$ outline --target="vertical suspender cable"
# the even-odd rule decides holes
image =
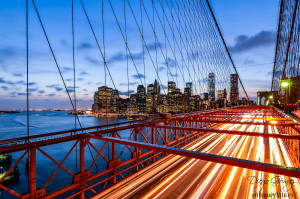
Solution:
[[[127,69],[127,73],[128,89],[128,98],[130,98],[129,87],[130,82],[129,81],[129,66],[128,57],[128,53],[127,44],[128,46],[127,39],[127,24],[126,9],[126,0],[124,0],[124,12],[125,28],[125,39],[126,53]]]
[[[26,102],[27,120],[27,138],[26,142],[29,142],[29,44],[28,25],[29,27],[28,21],[29,23],[28,2],[29,4],[28,0],[26,0],[26,66],[27,72],[26,70],[27,76],[27,85],[26,83],[27,89],[27,98]],[[28,175],[28,190],[30,190],[30,175]],[[29,158],[30,152],[28,152],[28,155],[27,163],[30,167],[29,161]],[[28,168],[28,171],[30,171],[29,167]]]
[[[102,0],[102,24],[103,36],[102,40],[103,46],[103,61],[105,80],[105,90],[107,90],[107,86],[106,69],[105,67],[106,63],[106,57],[105,40],[105,34],[104,17],[104,0]],[[108,97],[107,92],[105,92],[106,102],[106,124],[108,124],[108,104],[111,104],[109,103],[108,102]]]
[[[165,17],[163,14],[163,28],[165,39],[164,38],[165,42],[166,56],[167,73],[167,80],[169,83],[169,67],[168,60],[167,49],[167,45],[166,36],[167,38],[166,33],[166,28],[165,21]],[[164,0],[162,3],[162,8],[164,11]]]
[[[74,113],[75,117],[75,131],[76,129],[76,121],[77,109],[76,92],[76,81],[75,77],[76,78],[75,61],[75,41],[74,24],[74,0],[72,0],[72,48],[73,64],[73,74],[74,82],[73,80],[74,85],[73,83],[74,93],[74,103],[75,115]]]
[[[209,0],[206,0],[206,2],[212,17],[215,23],[215,24],[220,36],[223,43],[226,51],[231,62],[236,73],[238,77],[244,92],[248,100],[249,100],[249,99],[248,95],[246,91],[239,75],[236,68],[230,53],[228,49],[225,41],[222,34],[216,19],[212,9],[210,5]]]
[[[26,108],[27,112],[27,136],[29,137],[29,40],[28,29],[29,23],[28,25],[29,16],[28,18],[29,13],[28,12],[28,0],[26,0],[26,60],[27,76],[27,84],[26,82],[27,90],[27,104]],[[29,138],[28,138],[27,142],[29,142]]]
[[[76,123],[77,125],[76,119],[77,111],[76,96],[75,87],[76,89],[76,84],[75,77],[76,79],[75,60],[75,40],[74,23],[74,0],[72,0],[72,52],[73,60],[73,64],[74,86],[74,108],[75,124],[74,122],[75,128],[75,134],[76,132],[76,127],[77,129]],[[76,173],[78,170],[78,156],[77,143],[76,146]]]
[[[140,0],[140,6],[141,22],[141,29],[142,45],[142,52],[143,56],[142,60],[143,58],[144,73],[144,84],[146,89],[146,79],[145,81],[146,77],[145,79],[146,75],[146,71],[145,58],[144,42],[143,44],[144,35],[143,24],[142,16],[143,18],[142,13],[142,0]]]

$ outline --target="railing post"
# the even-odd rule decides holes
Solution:
[[[152,140],[152,144],[155,144],[155,128],[153,127],[151,127]],[[155,151],[153,151],[152,156],[153,156],[152,161],[153,163],[155,160]]]
[[[85,139],[83,138],[80,139],[79,156],[79,168],[81,180],[80,190],[83,190],[85,187],[84,180],[83,176],[85,171],[85,156],[84,152],[85,146]],[[85,198],[85,194],[84,192],[79,195],[79,198],[83,199]]]
[[[167,136],[168,130],[167,128],[163,129],[165,130],[165,141],[164,145],[167,146],[168,146],[169,143],[168,138],[168,134]]]
[[[112,162],[114,163],[113,168],[114,166],[113,175],[114,175],[113,179],[113,183],[116,183],[117,180],[116,179],[117,168],[115,167],[117,167],[116,160],[116,143],[114,142],[112,142]],[[116,138],[116,132],[113,132],[112,135],[112,137]]]
[[[135,154],[136,158],[135,156],[136,160],[135,163],[136,161],[136,168],[135,166],[136,172],[139,170],[139,164],[138,166],[139,160],[139,148],[137,147],[135,147],[135,151],[136,155]],[[138,138],[138,132],[136,127],[134,131],[135,131],[135,141],[139,142],[137,141],[139,141]]]
[[[175,133],[176,147],[180,147],[178,145],[178,131],[176,128]],[[178,121],[176,121],[175,124],[175,126],[179,126],[178,123]]]
[[[36,194],[36,148],[32,148],[30,149],[29,162],[29,191],[32,199],[35,198]]]
[[[263,140],[264,138],[264,144],[265,148],[264,155],[265,153],[264,162],[266,163],[270,163],[270,152],[269,137],[264,137]],[[268,121],[266,120],[264,120],[264,133],[269,133],[268,130]],[[268,184],[265,186],[263,186],[263,191],[264,193],[268,193]],[[264,172],[264,178],[265,180],[269,180],[269,174],[266,172]],[[266,117],[268,116],[263,116]]]

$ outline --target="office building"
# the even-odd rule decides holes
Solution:
[[[215,101],[215,74],[213,73],[209,73],[208,88],[209,88],[208,93],[210,102],[211,101]]]

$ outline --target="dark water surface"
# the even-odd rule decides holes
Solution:
[[[32,111],[30,114],[30,135],[35,135],[60,131],[74,129],[75,123],[74,115],[68,115],[69,111],[42,111],[36,112]],[[0,140],[27,136],[27,119],[26,112],[20,112],[22,113],[0,115]],[[37,188],[42,188],[58,166],[48,158],[37,151]],[[48,146],[40,148],[43,150],[59,162],[61,162],[75,143],[74,141],[72,141]],[[26,161],[27,157],[26,155],[18,165],[20,176],[19,182],[7,186],[21,194],[28,191],[28,173],[26,167]],[[72,176],[67,172],[61,168],[60,168],[54,178],[46,187],[47,192],[50,192],[67,184],[72,184]],[[83,128],[88,127],[127,121],[126,119],[112,118],[100,118],[84,116],[79,116],[79,118]],[[66,160],[63,165],[76,174],[76,161],[78,165],[78,158],[76,159],[76,147],[74,149]],[[97,154],[94,149],[86,147],[85,150],[86,170],[91,165]],[[100,157],[97,161],[97,165],[92,168],[91,172],[99,172],[106,169],[107,165],[106,161]],[[103,150],[103,154],[107,157],[111,157],[111,145],[107,144],[106,145]],[[15,198],[11,195],[4,191],[0,190],[0,198]],[[13,163],[25,152],[20,152],[12,153]],[[104,142],[95,140],[90,141],[100,150]],[[130,132],[129,130],[120,132],[121,136],[128,137]],[[123,157],[126,159],[130,157],[129,151],[125,150]],[[117,153],[121,152],[123,147],[119,146],[117,149]],[[4,168],[6,171],[8,168]]]

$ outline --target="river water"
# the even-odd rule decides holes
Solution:
[[[30,135],[35,135],[60,131],[74,129],[75,125],[74,115],[68,115],[69,111],[39,111],[37,112],[31,111],[29,119],[30,123]],[[22,113],[10,114],[0,114],[0,140],[2,140],[19,137],[27,136],[27,119],[26,112],[20,112]],[[37,152],[37,188],[42,188],[45,184],[53,172],[57,168],[56,164],[38,151]],[[47,146],[42,148],[45,152],[52,156],[60,163],[75,143],[74,141],[64,143]],[[26,167],[26,162],[27,156],[25,156],[18,166],[20,173],[19,181],[13,184],[7,186],[21,194],[28,191],[28,173]],[[72,176],[64,170],[60,168],[51,182],[47,185],[46,190],[50,192],[67,184],[72,184]],[[88,127],[128,121],[126,119],[112,118],[100,118],[85,116],[79,116],[82,127]],[[76,161],[76,152],[75,148],[68,157],[63,165],[69,169],[74,173],[76,173],[76,162],[78,163],[78,157]],[[85,147],[85,153],[86,167],[90,166],[97,154],[93,148]],[[90,172],[99,172],[107,168],[107,163],[101,156],[97,161],[97,165],[92,168]],[[111,145],[106,145],[103,150],[103,152],[107,157],[111,157]],[[16,198],[1,189],[0,194],[0,198]],[[25,152],[17,152],[11,154],[13,159],[13,163]],[[99,150],[104,143],[101,141],[93,140],[92,142]],[[130,158],[130,152],[126,149],[123,156],[125,159]],[[130,131],[123,131],[121,136],[128,137]],[[123,147],[119,146],[116,152],[121,152]],[[4,167],[4,171],[8,169]]]

